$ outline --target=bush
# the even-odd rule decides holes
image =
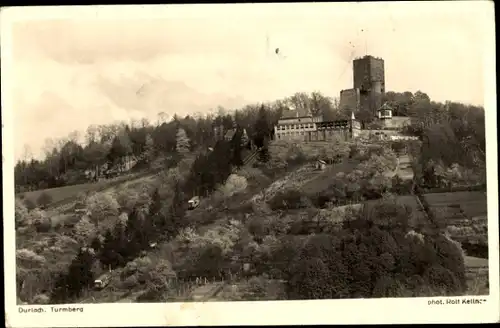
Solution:
[[[261,299],[266,296],[267,285],[267,281],[264,277],[260,276],[261,277],[253,277],[249,279],[248,284],[248,290],[247,290],[250,294],[249,296],[253,299]]]
[[[39,294],[34,296],[31,303],[34,304],[38,304],[42,305],[49,304],[50,302],[50,298],[48,295],[44,294]]]
[[[247,225],[248,232],[254,236],[255,237],[261,240],[265,236],[269,234],[269,222],[267,222],[265,218],[259,217],[254,216],[248,220]]]
[[[86,206],[90,213],[91,221],[98,222],[106,217],[111,216],[117,216],[119,211],[119,205],[113,195],[107,192],[105,193],[97,193],[90,196],[86,199]]]
[[[89,217],[87,216],[83,216],[79,222],[75,225],[74,229],[75,233],[75,237],[78,241],[80,244],[85,245],[89,243],[92,239],[96,237],[97,233],[97,230],[95,224],[91,222]]]
[[[146,282],[148,289],[163,292],[167,290],[170,284],[171,280],[176,278],[176,272],[174,271],[170,262],[162,259],[154,266],[151,269],[146,275]]]
[[[300,209],[301,208],[307,207],[309,201],[306,196],[299,191],[294,189],[289,189],[284,191],[278,192],[268,203],[272,210]]]
[[[28,215],[28,210],[24,203],[19,199],[16,198],[15,203],[15,224],[16,228],[28,225],[30,223],[27,221]]]
[[[235,174],[231,174],[228,178],[225,183],[221,188],[220,186],[220,191],[222,192],[225,197],[229,197],[233,195],[234,194],[244,191],[247,187],[248,183],[246,178]]]
[[[50,195],[46,192],[42,192],[39,196],[37,200],[37,204],[42,208],[44,208],[48,206],[53,200],[51,195]]]
[[[21,266],[27,269],[40,268],[46,261],[44,257],[39,255],[32,251],[27,249],[20,249],[16,251],[16,259],[17,265]]]
[[[401,141],[393,141],[391,144],[391,148],[395,153],[399,155],[403,153],[405,151],[406,147],[405,143]]]
[[[466,289],[465,268],[461,248],[443,235],[424,235],[409,230],[404,221],[409,219],[405,208],[399,206],[389,198],[378,203],[378,213],[364,213],[354,220],[345,224],[344,230],[338,232],[334,235],[318,235],[309,237],[297,256],[293,257],[287,265],[289,269],[284,271],[288,277],[287,292],[290,299],[396,297],[461,295]]]
[[[35,202],[31,199],[29,198],[25,198],[24,201],[24,203],[28,210],[30,211],[36,208],[37,206]]]
[[[161,302],[165,300],[162,292],[154,289],[147,289],[144,293],[139,295],[136,300],[138,302]]]
[[[143,186],[139,186],[138,188],[126,188],[119,190],[116,194],[116,200],[120,207],[122,211],[124,210],[130,212],[134,209],[139,208],[148,208],[151,203],[151,199],[147,189]]]
[[[46,213],[43,210],[36,208],[29,212],[28,217],[28,222],[31,222],[35,228],[37,232],[47,232],[51,230],[52,224],[51,219],[47,217]]]
[[[139,284],[138,276],[135,274],[128,277],[123,281],[122,285],[124,289],[128,289],[130,290],[136,288]]]

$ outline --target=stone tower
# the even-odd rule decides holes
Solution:
[[[385,93],[385,79],[384,60],[382,59],[367,55],[363,57],[355,59],[353,62],[353,79],[354,83],[353,88],[359,90],[359,104],[360,110],[369,110],[374,116],[377,114],[377,110],[381,107],[383,94]]]

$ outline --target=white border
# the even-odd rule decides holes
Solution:
[[[13,170],[14,165],[13,146],[13,115],[15,107],[8,89],[11,39],[10,30],[12,22],[19,20],[65,18],[103,18],[157,18],[181,14],[204,18],[208,15],[224,15],[236,5],[119,6],[20,8],[3,8],[1,14],[2,102],[2,138],[3,166],[4,242],[6,327],[67,327],[71,326],[88,327],[108,326],[205,325],[267,325],[290,324],[367,324],[390,323],[460,323],[499,322],[499,273],[498,226],[498,181],[497,168],[495,46],[493,2],[447,2],[436,2],[412,3],[411,10],[405,2],[379,3],[360,3],[313,4],[325,7],[325,13],[331,10],[348,12],[355,6],[373,6],[377,10],[389,8],[399,13],[417,15],[419,10],[444,10],[448,12],[455,10],[461,14],[481,16],[484,24],[483,35],[488,42],[484,44],[484,84],[486,116],[489,248],[490,297],[472,297],[468,299],[488,299],[485,305],[426,305],[430,298],[410,299],[328,300],[264,302],[173,303],[159,304],[84,304],[84,313],[66,313],[50,314],[50,306],[45,306],[47,314],[19,314],[16,303],[15,278],[14,187]],[[295,4],[278,5],[274,4],[251,4],[246,6],[245,12],[272,16],[275,10],[296,15],[307,15],[307,8],[301,7],[299,12]]]

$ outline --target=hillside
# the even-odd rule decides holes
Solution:
[[[463,151],[457,141],[445,140],[455,152],[445,152],[421,142],[389,142],[378,139],[322,142],[294,142],[272,141],[271,128],[282,108],[263,105],[241,112],[236,126],[231,115],[212,118],[179,118],[159,126],[117,127],[101,140],[94,138],[85,146],[69,142],[59,152],[43,161],[20,162],[16,169],[17,188],[37,191],[20,192],[16,200],[17,288],[20,301],[34,304],[80,302],[150,302],[196,300],[223,300],[355,298],[478,294],[487,290],[488,280],[470,257],[488,258],[479,248],[488,240],[485,225],[485,199],[480,194],[455,192],[454,188],[480,184],[485,175],[481,159],[468,160],[456,154]],[[144,161],[134,174],[121,173],[117,177],[98,166],[105,160],[121,168],[133,154]],[[420,124],[411,128],[428,138],[436,140],[440,130],[436,122],[419,131]],[[84,172],[97,182],[80,183]],[[446,195],[427,192],[433,188],[447,189]],[[194,196],[201,198],[193,208],[188,201]],[[170,158],[156,166],[156,159]],[[455,129],[462,122],[453,120]],[[103,286],[94,286],[96,278]],[[56,184],[57,188],[41,188]]]

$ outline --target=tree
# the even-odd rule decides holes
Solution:
[[[243,131],[241,128],[237,128],[236,132],[231,141],[232,153],[231,160],[231,164],[237,167],[241,167],[243,165],[242,154],[242,145],[241,147],[242,141]]]
[[[96,178],[101,175],[100,168],[106,161],[106,158],[109,150],[107,146],[101,143],[95,142],[90,142],[84,150],[85,157],[90,166],[95,171],[94,175]]]
[[[109,216],[118,216],[119,205],[117,201],[111,193],[105,192],[103,193],[97,193],[90,196],[86,199],[86,207],[90,212],[90,218],[95,225],[98,226],[99,222],[103,219]]]
[[[85,289],[89,289],[94,280],[94,275],[92,271],[94,260],[94,256],[92,252],[85,248],[80,248],[78,253],[71,263],[66,274],[60,273],[56,280],[54,289],[52,290],[51,301],[53,303],[66,303],[73,300],[81,295],[81,292]]]
[[[128,243],[127,244],[127,258],[130,259],[135,257],[139,254],[141,250],[146,249],[149,242],[148,237],[145,233],[144,228],[144,218],[140,210],[134,209],[129,215],[125,231],[127,238]]]
[[[28,210],[24,203],[19,199],[17,197],[15,200],[15,224],[16,228],[29,224],[29,222],[27,222],[28,214]]]
[[[258,156],[258,160],[261,162],[266,163],[269,161],[270,157],[269,149],[266,147],[262,147],[259,151]]]
[[[264,105],[262,105],[259,110],[257,119],[254,126],[255,133],[254,140],[255,144],[259,147],[263,147],[265,143],[265,140],[269,139],[271,132],[271,125],[269,121],[268,114]]]
[[[102,248],[102,244],[103,240],[102,239],[103,237],[99,235],[98,235],[93,238],[91,243],[90,246],[97,254]]]
[[[79,243],[84,245],[86,244],[91,240],[96,237],[97,232],[95,224],[91,222],[90,218],[87,216],[83,216],[80,220],[75,226],[74,228],[75,232],[75,237],[79,242]]]
[[[38,232],[47,232],[51,229],[52,225],[51,220],[47,215],[47,213],[41,209],[36,208],[32,210],[31,210],[28,215],[27,221],[32,223],[35,227]]]
[[[179,128],[177,131],[176,138],[176,149],[179,154],[185,154],[189,152],[190,150],[190,141],[187,135],[185,130],[183,128]]]
[[[147,134],[146,136],[145,145],[144,156],[145,160],[147,163],[151,163],[155,155],[155,150],[154,143],[153,139],[150,134]]]
[[[333,108],[332,100],[329,98],[324,96],[324,95],[317,91],[311,93],[310,99],[311,113],[315,116],[320,115],[324,115],[322,116],[327,117],[335,115],[335,111]]]
[[[465,270],[462,253],[459,247],[442,235],[438,234],[427,235],[419,234],[409,230],[408,220],[411,210],[389,198],[379,202],[372,211],[367,210],[354,215],[351,219],[345,220],[343,229],[334,235],[315,235],[307,238],[299,254],[289,262],[287,292],[290,299],[333,298],[400,297],[406,295],[417,296],[456,295],[465,290]]]
[[[44,208],[48,206],[52,201],[52,197],[46,192],[42,192],[38,198],[37,200],[37,204],[42,208]]]
[[[94,125],[91,125],[87,128],[85,138],[87,145],[89,145],[98,141],[98,136],[99,130],[98,126]]]
[[[122,164],[126,163],[128,156],[132,154],[132,143],[129,136],[127,129],[114,137],[112,142],[111,147],[107,156],[108,160],[113,164],[117,164],[118,163]]]

